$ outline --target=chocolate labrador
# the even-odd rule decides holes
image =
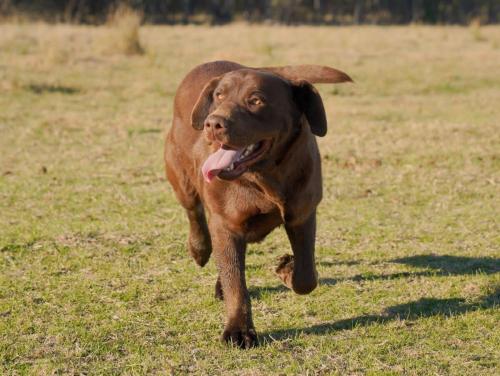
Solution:
[[[324,136],[327,131],[326,116],[321,97],[311,83],[337,83],[352,81],[347,74],[329,67],[310,65],[258,68],[250,68],[233,62],[217,61],[197,66],[184,78],[177,91],[174,103],[173,123],[166,137],[165,152],[166,174],[180,203],[186,210],[190,225],[188,249],[198,265],[204,266],[213,252],[219,275],[215,286],[216,296],[225,301],[226,321],[221,340],[247,349],[258,343],[252,319],[250,300],[245,280],[245,253],[247,243],[260,241],[275,228],[284,224],[294,254],[281,257],[276,272],[286,286],[299,294],[306,294],[314,290],[318,282],[314,255],[316,223],[316,208],[322,197],[322,184],[320,156],[315,136]]]

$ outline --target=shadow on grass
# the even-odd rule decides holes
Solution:
[[[427,255],[419,255],[392,260],[392,262],[414,266],[414,267],[429,268],[438,270],[438,274],[448,275],[467,274],[472,274],[481,273],[492,274],[500,272],[500,259],[491,257],[467,257],[444,255],[436,255],[431,254]]]
[[[409,271],[386,274],[362,273],[346,279],[339,279],[339,281],[344,280],[358,281],[381,280],[388,280],[402,278],[411,278],[425,276],[467,275],[480,273],[489,274],[494,274],[500,272],[500,259],[491,257],[470,257],[427,254],[429,255],[419,255],[391,260],[392,263],[406,264],[415,267],[431,269],[422,271]],[[325,284],[330,285],[328,277]]]
[[[341,330],[350,330],[357,327],[365,327],[373,324],[382,323],[403,319],[411,322],[421,318],[436,316],[451,317],[461,315],[471,311],[487,309],[500,305],[500,286],[495,286],[492,293],[475,302],[471,303],[462,298],[450,298],[446,299],[424,298],[403,304],[388,307],[379,314],[362,315],[352,318],[316,325],[306,328],[294,328],[269,332],[261,334],[261,343],[268,343],[289,338],[293,338],[303,333],[308,334],[322,335]],[[410,266],[431,269],[422,271],[408,272],[400,272],[389,274],[382,274],[366,273],[347,278],[320,278],[319,283],[323,285],[332,286],[340,282],[345,281],[384,280],[425,276],[470,275],[475,273],[492,274],[500,272],[500,259],[491,257],[466,257],[428,254],[430,255],[419,255],[392,260],[393,263],[405,264]],[[259,288],[254,291],[254,297],[259,297],[263,295],[260,291],[276,292],[287,291],[284,286]]]
[[[358,327],[365,327],[375,324],[381,324],[396,320],[406,320],[410,322],[423,318],[436,316],[451,317],[462,315],[468,312],[497,307],[500,303],[500,285],[492,288],[492,292],[474,303],[468,303],[464,298],[450,298],[446,299],[424,298],[403,304],[388,307],[379,314],[362,315],[352,318],[320,324],[305,328],[294,328],[274,331],[262,334],[260,341],[264,344],[279,340],[294,338],[301,334],[323,335],[337,331],[347,330],[351,330]]]
[[[264,287],[256,286],[248,288],[250,296],[253,299],[259,299],[263,297],[264,295],[278,293],[285,292],[289,292],[290,290],[286,287],[283,285],[279,285],[275,286],[262,286]]]
[[[81,90],[77,88],[67,86],[47,84],[30,84],[25,87],[29,90],[38,95],[46,93],[74,94],[79,93]]]
[[[388,280],[404,278],[410,278],[432,276],[465,275],[481,273],[488,274],[500,273],[500,259],[491,257],[467,257],[444,255],[430,255],[420,255],[396,259],[390,262],[410,265],[414,267],[427,268],[431,270],[417,271],[408,271],[385,274],[376,274],[371,272],[360,274],[346,278],[319,278],[319,285],[333,286],[344,281],[353,281],[357,282],[377,280]],[[252,298],[259,298],[263,295],[269,293],[279,293],[289,290],[280,284],[276,286],[256,287],[250,289],[250,294]],[[352,262],[351,265],[359,264],[356,262]],[[332,265],[336,264],[327,262]]]
[[[317,264],[319,266],[330,267],[334,266],[343,265],[349,266],[356,265],[360,264],[360,262],[355,260],[351,260],[349,261],[334,261],[336,262],[328,261],[318,261]]]
[[[360,274],[347,278],[331,279],[333,278],[320,278],[320,284],[327,285],[334,285],[339,282],[348,280],[353,281],[386,280],[427,276],[467,275],[480,273],[489,274],[500,273],[500,259],[491,257],[468,257],[444,255],[436,255],[430,254],[428,255],[419,255],[391,260],[392,263],[406,264],[415,267],[426,268],[431,270],[417,271],[408,271],[385,274],[366,273]]]

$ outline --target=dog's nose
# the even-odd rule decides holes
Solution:
[[[209,129],[213,132],[220,132],[228,128],[228,120],[220,116],[214,115],[210,115],[205,121],[204,125],[205,129]]]

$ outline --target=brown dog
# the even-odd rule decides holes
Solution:
[[[314,257],[316,222],[316,208],[322,197],[321,160],[314,135],[325,136],[327,129],[326,117],[321,97],[311,83],[337,83],[351,81],[348,75],[332,68],[312,65],[262,68],[249,68],[233,62],[217,61],[198,66],[186,76],[177,91],[174,104],[173,124],[166,138],[165,151],[166,174],[182,206],[186,209],[190,225],[188,250],[200,267],[205,265],[213,251],[219,274],[216,284],[216,296],[225,301],[226,319],[222,340],[247,349],[258,342],[252,319],[250,301],[245,280],[245,253],[247,242],[259,242],[276,227],[284,223],[294,256],[283,255],[276,271],[286,286],[299,294],[308,294],[318,285]],[[204,214],[208,213],[208,225]]]

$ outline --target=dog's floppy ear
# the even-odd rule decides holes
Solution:
[[[210,107],[213,101],[213,92],[217,86],[220,80],[220,77],[215,77],[205,85],[199,96],[197,101],[192,111],[191,116],[191,123],[193,127],[197,130],[202,130],[204,126],[204,122],[209,113]]]
[[[345,73],[339,70],[327,66],[313,65],[296,65],[294,66],[270,67],[257,68],[255,69],[271,72],[291,81],[305,80],[311,83],[332,83],[353,82],[353,80]]]
[[[307,81],[303,80],[291,82],[293,98],[300,112],[304,114],[310,126],[312,133],[321,137],[325,136],[327,132],[327,123],[325,111],[321,97],[316,88]]]

